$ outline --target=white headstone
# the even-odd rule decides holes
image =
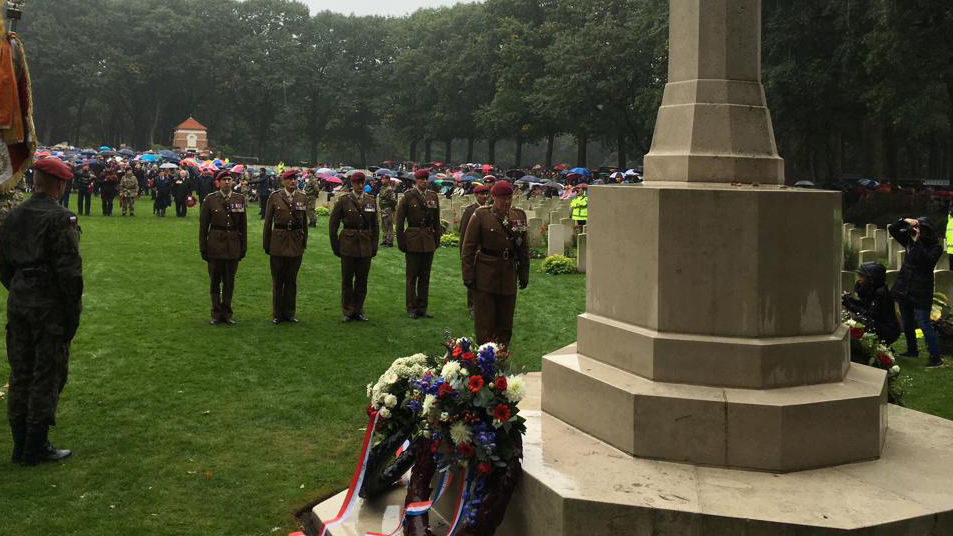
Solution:
[[[557,223],[548,225],[548,244],[547,255],[564,255],[565,253],[566,238],[565,227],[562,225]]]
[[[586,234],[579,234],[577,237],[577,254],[576,263],[577,271],[581,273],[586,273]]]

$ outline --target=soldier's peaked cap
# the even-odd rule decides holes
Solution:
[[[35,171],[41,172],[56,178],[62,181],[72,180],[73,174],[69,166],[59,159],[51,157],[45,157],[36,161],[33,166]]]

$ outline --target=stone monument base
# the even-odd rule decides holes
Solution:
[[[704,536],[798,536],[807,535],[918,536],[950,536],[953,529],[953,422],[893,405],[889,405],[890,426],[881,459],[823,469],[782,474],[714,468],[634,458],[540,411],[541,375],[532,373],[527,379],[527,395],[520,408],[527,421],[523,478],[497,536],[612,536],[629,535]],[[329,532],[334,536],[364,536],[365,531],[390,533],[396,526],[405,491],[401,488],[372,502],[360,501],[348,523]],[[314,507],[312,514],[317,521],[334,517],[344,497],[342,493]],[[438,513],[451,510],[452,497],[445,495],[431,521],[435,534],[446,534],[446,525]]]

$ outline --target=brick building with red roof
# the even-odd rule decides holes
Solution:
[[[208,145],[207,128],[202,125],[192,117],[190,117],[175,128],[173,136],[173,150],[180,152],[190,150],[194,150],[200,152],[208,150]]]

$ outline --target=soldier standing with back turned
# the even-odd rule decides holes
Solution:
[[[219,190],[208,195],[200,210],[199,241],[200,254],[203,260],[207,261],[210,280],[211,312],[210,325],[222,323],[233,325],[231,302],[234,289],[234,281],[239,262],[247,253],[247,224],[245,200],[243,196],[232,191],[232,174],[224,169],[217,176]]]
[[[79,325],[83,288],[82,263],[79,251],[79,230],[76,216],[58,203],[68,183],[74,177],[68,166],[56,158],[43,158],[34,165],[35,195],[12,210],[0,229],[0,281],[9,291],[7,306],[7,354],[10,365],[8,416],[13,437],[12,462],[29,465],[60,460],[71,455],[71,451],[55,449],[48,441],[48,429],[53,425],[60,394],[67,380],[69,347]]]
[[[430,276],[434,254],[440,242],[441,231],[439,213],[439,202],[435,192],[428,190],[429,172],[420,170],[415,173],[416,185],[403,195],[397,208],[396,231],[399,250],[405,253],[406,263],[405,303],[408,314],[411,318],[433,318],[427,313]]]
[[[379,193],[378,202],[380,210],[380,215],[383,238],[382,247],[393,247],[394,233],[394,215],[397,205],[397,198],[390,177],[385,176],[381,178],[382,182],[382,187]]]
[[[363,313],[363,307],[367,292],[367,282],[372,259],[377,253],[377,241],[379,237],[379,227],[377,219],[377,205],[373,196],[363,192],[365,176],[362,172],[354,172],[350,178],[353,190],[338,198],[330,214],[329,233],[333,253],[341,258],[342,278],[341,300],[343,313],[343,322],[368,320]],[[339,235],[338,230],[342,223],[344,228]]]
[[[459,249],[462,254],[465,235],[470,220],[477,209],[487,204],[489,196],[489,187],[479,184],[472,189],[477,201],[465,207],[460,219],[459,242]],[[467,287],[467,307],[471,317],[473,314],[473,290]]]
[[[527,242],[527,217],[522,210],[511,208],[513,187],[507,182],[499,181],[490,189],[494,204],[476,209],[467,227],[461,255],[463,278],[465,286],[473,290],[475,331],[478,344],[493,342],[505,345],[510,343],[517,296],[517,282],[521,290],[527,288],[529,277],[529,250]]]
[[[270,195],[265,209],[263,233],[263,244],[265,251],[270,257],[270,266],[273,285],[272,294],[272,323],[276,325],[283,321],[297,323],[296,312],[296,283],[308,237],[307,212],[307,197],[296,189],[297,170],[285,170],[280,177],[282,188]]]

